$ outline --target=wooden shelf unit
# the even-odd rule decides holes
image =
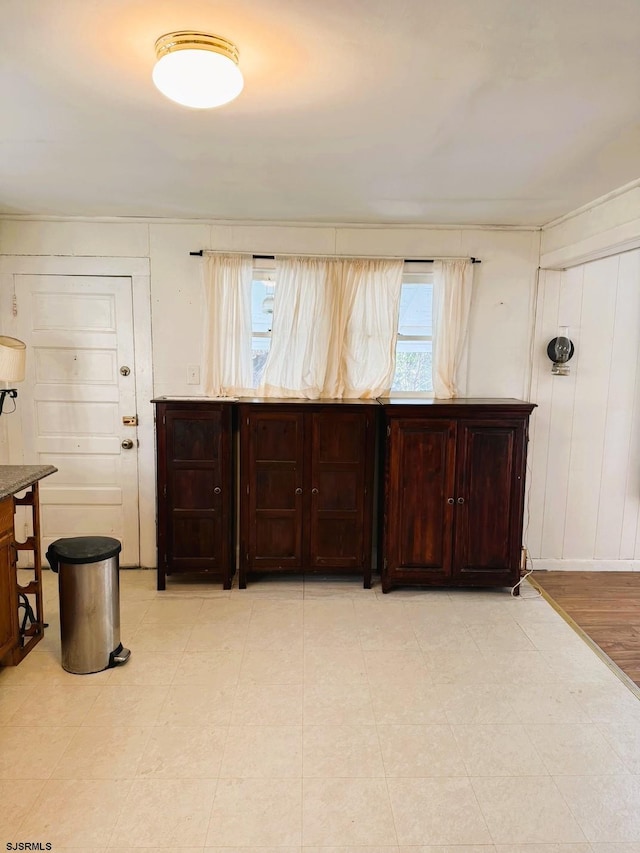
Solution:
[[[39,496],[38,481],[29,486],[24,497],[9,496],[0,502],[0,666],[17,666],[42,638],[44,634],[42,583],[39,512]],[[30,507],[32,519],[32,534],[23,542],[16,541],[14,520],[15,508],[19,506]],[[21,570],[32,572],[33,576],[25,586],[19,582],[17,566],[17,551],[31,551],[33,555],[33,568]],[[35,618],[23,629],[19,611],[23,595]]]

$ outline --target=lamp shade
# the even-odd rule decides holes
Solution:
[[[24,380],[25,374],[26,352],[26,347],[25,343],[15,338],[4,336],[0,336],[0,380],[10,382],[16,382]]]
[[[233,43],[221,37],[198,32],[181,31],[164,35],[156,41],[157,61],[152,74],[154,84],[169,99],[188,107],[202,109],[216,107],[231,101],[241,93],[244,83],[243,76],[238,66],[238,49]]]

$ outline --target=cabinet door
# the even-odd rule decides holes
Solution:
[[[524,476],[524,446],[525,424],[518,421],[479,421],[461,421],[458,428],[458,454],[454,558],[454,575],[457,582],[476,582],[498,584],[501,580],[506,584],[516,582],[519,572],[523,506]]]
[[[456,433],[455,423],[449,420],[402,418],[391,418],[389,426],[387,444],[384,544],[385,566],[383,570],[383,580],[388,588],[394,580],[421,583],[447,582],[451,573],[454,506],[451,501],[454,496],[455,437]]]
[[[241,495],[245,510],[242,518],[245,565],[248,570],[302,568],[303,490],[303,413],[254,410],[245,411],[241,424],[243,436],[241,459]]]
[[[229,571],[230,556],[229,541],[229,508],[232,502],[230,468],[230,426],[227,422],[228,411],[207,406],[200,409],[183,410],[167,409],[165,417],[165,488],[166,548],[169,571],[206,571],[225,573]]]
[[[373,413],[365,408],[358,411],[347,412],[328,408],[309,415],[310,476],[306,492],[310,489],[309,506],[308,564],[310,568],[324,568],[366,569],[371,563],[371,461],[373,457],[374,426]]]

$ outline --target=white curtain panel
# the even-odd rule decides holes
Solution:
[[[205,313],[204,356],[204,383],[205,393],[210,396],[240,396],[252,393],[251,294],[253,271],[253,259],[251,255],[231,254],[204,254]]]
[[[338,259],[276,257],[276,285],[271,346],[258,394],[271,397],[336,398],[368,398],[387,393],[391,386],[395,368],[395,349],[403,265],[402,260]]]
[[[296,257],[276,257],[276,280],[271,345],[258,394],[267,397],[299,397],[316,400],[323,395],[331,354],[332,320],[337,289],[336,278],[338,271],[336,264],[327,259]]]
[[[341,281],[341,301],[342,310],[340,327],[344,329],[340,342],[341,364],[336,396],[351,398],[373,398],[388,394],[392,385],[395,369],[395,357],[403,267],[403,260],[368,259],[344,260]]]
[[[456,398],[459,394],[458,375],[467,340],[469,315],[472,297],[473,265],[469,259],[462,260],[440,261],[434,262],[433,313],[433,385],[435,398]]]

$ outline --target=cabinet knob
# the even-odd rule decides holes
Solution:
[[[464,504],[464,498],[462,497],[460,497],[457,499],[457,503],[460,504]]]
[[[447,502],[449,505],[453,505],[454,503],[455,502],[453,497],[449,497],[447,500]]]
[[[298,495],[302,494],[302,488],[298,487],[295,490],[295,494]]]
[[[317,495],[318,493],[318,489],[316,488],[312,488],[312,494]]]
[[[218,495],[219,494],[220,494],[222,490],[221,489],[220,487],[215,487],[214,490],[214,494]]]

